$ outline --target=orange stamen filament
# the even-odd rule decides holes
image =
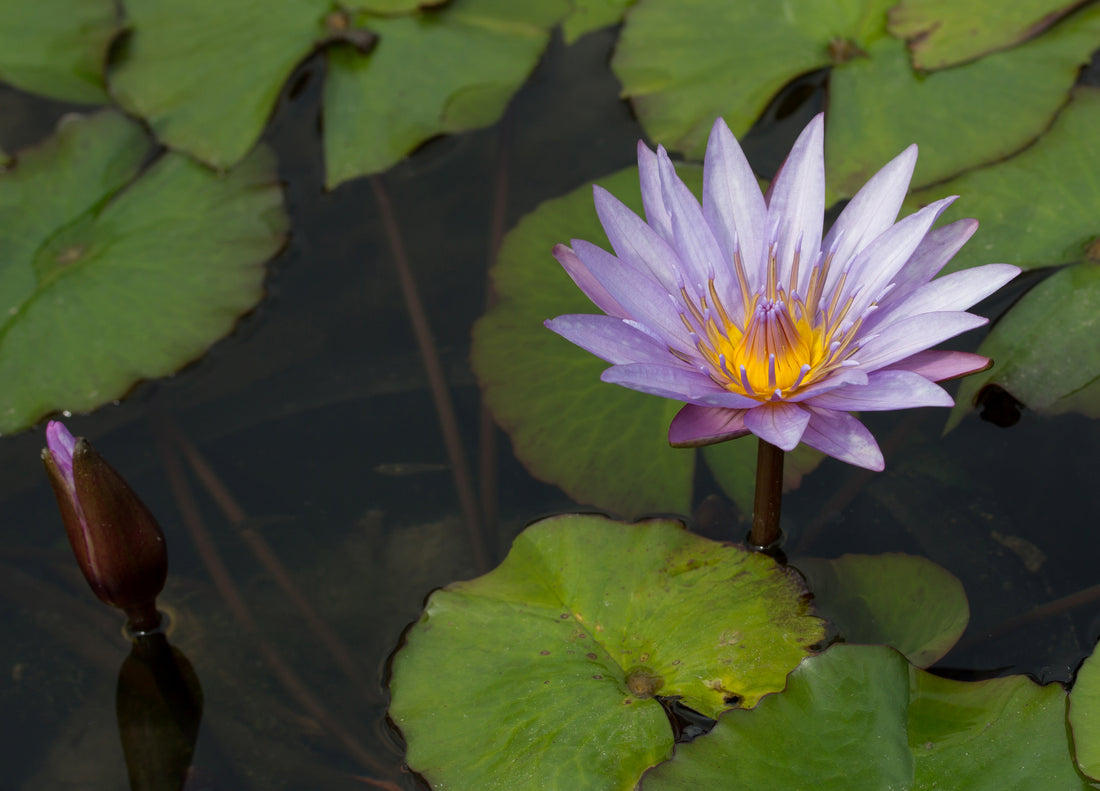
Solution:
[[[799,260],[796,252],[786,289],[778,281],[778,266],[774,244],[770,250],[765,282],[756,294],[750,294],[740,253],[734,255],[734,271],[740,292],[740,310],[728,310],[711,279],[704,293],[693,299],[685,286],[681,291],[685,309],[680,318],[692,336],[710,378],[727,390],[763,401],[786,398],[840,369],[859,348],[855,341],[862,317],[844,324],[855,299],[851,294],[840,304],[847,273],[842,272],[826,307],[821,306],[831,255],[811,268],[805,301],[798,295]],[[688,361],[688,355],[677,353],[678,358]]]

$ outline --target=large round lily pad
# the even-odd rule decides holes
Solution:
[[[723,714],[710,734],[678,747],[674,758],[645,774],[642,791],[731,790],[814,791],[965,789],[969,791],[1081,791],[1092,787],[1074,768],[1065,723],[1066,694],[1061,685],[1040,686],[1020,675],[973,683],[946,680],[909,666],[901,655],[886,647],[838,645],[806,660],[790,675],[785,692],[764,698],[754,710],[735,710]]]
[[[1082,0],[1014,0],[1008,4],[1000,0],[901,0],[890,12],[889,32],[893,35],[908,40],[914,67],[925,70],[941,69],[974,59],[990,52],[1010,47],[1039,34],[1072,9],[1082,4]]]
[[[840,636],[848,643],[885,644],[899,651],[918,667],[928,667],[944,656],[963,634],[969,619],[968,601],[961,582],[947,570],[926,558],[898,553],[878,555],[847,555],[834,559],[803,558],[792,562],[807,578],[820,614],[832,621]]]
[[[695,451],[670,448],[667,428],[681,404],[602,382],[599,377],[607,363],[554,334],[543,325],[544,320],[563,314],[599,312],[550,254],[554,245],[576,237],[608,245],[592,203],[590,184],[559,198],[548,201],[526,217],[505,237],[492,276],[499,301],[473,328],[472,362],[488,405],[498,423],[511,435],[516,454],[536,476],[560,486],[577,501],[631,517],[654,512],[686,513],[690,509]],[[600,184],[638,211],[642,211],[637,168],[631,168],[598,180]],[[691,185],[701,185],[701,168],[684,168],[680,173]]]
[[[598,516],[570,515],[541,520],[518,537],[505,561],[488,575],[436,591],[393,661],[390,716],[408,740],[407,763],[437,787],[453,789],[631,789],[644,769],[668,757],[674,737],[658,696],[680,696],[684,704],[711,717],[736,705],[752,706],[763,695],[783,688],[785,677],[823,636],[823,623],[811,614],[799,576],[767,557],[689,534],[679,523],[657,520],[625,525]]]
[[[140,126],[111,111],[64,121],[55,135],[37,148],[20,153],[13,169],[0,175],[0,355],[0,433],[16,431],[57,410],[86,411],[124,395],[137,380],[167,375],[199,356],[261,298],[265,261],[283,246],[286,221],[273,160],[263,149],[232,171],[220,176],[182,155],[164,154],[141,170],[150,146]]]
[[[1068,720],[1072,730],[1077,762],[1082,772],[1096,780],[1100,780],[1100,651],[1095,651],[1079,668],[1070,697]]]

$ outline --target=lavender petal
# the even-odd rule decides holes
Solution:
[[[875,471],[883,471],[885,464],[881,452],[873,436],[858,420],[847,413],[821,409],[811,409],[811,418],[802,437],[803,443],[841,461]]]
[[[842,411],[878,411],[929,406],[952,406],[954,402],[950,395],[940,387],[918,374],[908,371],[878,371],[870,375],[867,385],[846,387],[831,391],[804,403],[809,406]]]
[[[810,419],[810,413],[797,404],[781,401],[765,403],[747,412],[744,419],[745,425],[753,434],[785,451],[793,450],[797,446]]]
[[[676,414],[669,427],[669,443],[675,447],[699,447],[747,435],[749,431],[744,424],[745,410],[730,409],[687,404]]]

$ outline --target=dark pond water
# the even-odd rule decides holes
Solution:
[[[205,691],[193,789],[356,789],[373,787],[364,777],[415,789],[416,779],[401,772],[401,750],[384,725],[383,671],[387,657],[432,588],[477,573],[436,411],[405,308],[375,190],[363,179],[324,193],[316,119],[324,64],[306,63],[297,95],[285,97],[267,135],[282,163],[294,236],[271,267],[266,301],[227,339],[173,379],[141,385],[124,403],[67,421],[75,434],[90,437],[160,517],[169,544],[171,575],[161,603],[173,614],[171,641],[189,657]],[[944,438],[945,410],[879,414],[867,421],[886,449],[887,472],[873,475],[829,460],[784,501],[790,554],[901,551],[925,554],[961,577],[971,601],[971,629],[941,666],[952,673],[1029,672],[1043,680],[1066,680],[1100,634],[1098,598],[1014,626],[1008,621],[1097,584],[1100,423],[1073,416],[1047,418],[1026,412],[1008,429],[972,417]],[[567,50],[557,42],[498,127],[431,143],[382,179],[422,294],[475,482],[493,482],[477,495],[496,513],[489,551],[498,560],[517,531],[538,516],[577,507],[556,488],[528,477],[499,431],[490,435],[497,457],[485,464],[478,391],[468,365],[469,327],[483,310],[495,226],[508,227],[543,200],[631,163],[640,132],[606,67],[613,36],[599,33]],[[2,595],[0,789],[120,789],[127,783],[115,718],[115,682],[128,649],[118,616],[94,599],[74,565],[38,457],[44,435],[38,431],[0,439],[0,591]],[[64,108],[6,90],[0,94],[0,145],[10,150],[44,136]],[[819,94],[745,143],[760,173],[769,173],[821,98]],[[317,635],[254,549],[263,541],[339,643]],[[213,472],[205,484],[170,451],[183,437]],[[210,564],[221,563],[246,612],[228,605]],[[996,316],[1024,289],[1016,284],[977,312]],[[195,499],[190,525],[181,506],[181,484]],[[700,472],[698,501],[719,490]],[[196,548],[195,523],[210,537],[206,555]],[[219,506],[214,479],[237,505]],[[288,691],[285,666],[307,696]],[[981,337],[972,332],[962,346],[974,349]]]

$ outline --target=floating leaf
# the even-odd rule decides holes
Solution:
[[[1079,72],[1100,43],[1100,7],[1094,6],[1068,19],[1043,36],[1014,49],[989,56],[972,63],[927,75],[913,73],[903,42],[885,36],[866,45],[867,58],[857,57],[835,68],[830,78],[826,154],[830,183],[841,195],[851,195],[886,162],[914,141],[921,147],[913,182],[914,188],[940,181],[966,169],[995,162],[1016,152],[1046,131],[1056,113],[1063,106]]]
[[[583,35],[604,27],[620,23],[627,9],[638,0],[571,0],[572,9],[562,22],[565,44],[571,44]]]
[[[110,77],[111,90],[125,109],[146,119],[160,140],[217,167],[229,167],[256,143],[287,77],[320,43],[330,45],[324,109],[324,131],[328,185],[389,167],[431,136],[484,126],[495,121],[539,58],[549,38],[549,30],[566,11],[565,0],[536,0],[515,4],[500,0],[453,0],[437,9],[401,0],[357,3],[355,7],[378,10],[378,14],[335,11],[330,0],[297,0],[273,5],[269,0],[198,0],[185,4],[172,0],[128,0],[126,7],[132,32],[125,55]]]
[[[103,75],[111,42],[120,30],[115,0],[36,0],[32,2],[13,0],[3,3],[0,31],[0,79],[24,90],[71,102],[95,104],[108,102]]]
[[[701,157],[713,119],[723,115],[736,135],[745,132],[782,87],[799,75],[830,66],[826,158],[831,187],[839,197],[849,196],[890,159],[914,141],[922,146],[913,185],[929,184],[970,168],[995,161],[1023,148],[1046,129],[1100,39],[1100,7],[1089,7],[1029,44],[953,69],[925,76],[912,70],[904,43],[886,34],[886,11],[894,0],[808,0],[796,4],[730,3],[723,0],[646,0],[629,13],[612,64],[650,138],[693,157]]]
[[[944,656],[957,641],[967,626],[970,610],[961,582],[947,570],[926,558],[898,553],[880,555],[845,555],[836,559],[803,558],[792,562],[806,577],[820,614],[832,621],[842,638],[849,643],[883,644],[896,649],[918,667],[928,667]]]
[[[982,224],[974,238],[954,257],[946,272],[991,262],[1011,263],[1026,269],[1076,262],[1088,256],[1092,244],[1100,235],[1100,187],[1092,164],[1100,160],[1100,89],[1079,87],[1050,130],[1031,147],[1006,162],[971,173],[912,195],[908,206],[923,205],[950,194],[963,196],[944,215],[942,223],[962,217],[977,217]]]
[[[1077,673],[1073,688],[1069,696],[1069,706],[1068,719],[1073,735],[1077,763],[1083,773],[1100,781],[1100,652],[1094,650],[1093,654],[1085,660]]]
[[[611,64],[648,135],[665,146],[700,157],[715,117],[723,116],[737,137],[746,132],[780,88],[797,76],[832,64],[828,46],[832,40],[856,40],[866,27],[864,3],[815,0],[784,4],[719,0],[646,0],[630,10]],[[879,0],[880,14],[885,14],[886,0]]]
[[[608,364],[544,328],[544,320],[568,313],[599,313],[550,254],[554,244],[580,237],[609,247],[593,206],[591,186],[586,185],[559,199],[547,201],[526,217],[506,236],[492,274],[499,301],[473,328],[472,362],[489,407],[498,423],[511,435],[516,454],[536,476],[560,486],[575,500],[632,517],[653,512],[685,513],[690,510],[695,451],[668,446],[668,427],[680,404],[602,382],[598,376]],[[599,183],[640,213],[641,205],[637,167],[599,179]],[[701,184],[701,169],[687,167],[678,171],[691,187]]]
[[[1082,4],[1082,0],[1016,0],[1010,3],[994,0],[901,0],[889,13],[889,30],[892,35],[908,40],[914,67],[926,70],[940,69],[974,59],[990,52],[1010,47],[1037,35],[1074,8]]]
[[[678,748],[673,759],[645,773],[642,791],[677,791],[694,788],[733,789],[767,788],[771,791],[850,791],[856,789],[1003,791],[1080,791],[1091,787],[1074,769],[1066,732],[1064,691],[1057,683],[1042,688],[1021,675],[974,683],[946,680],[909,666],[901,655],[886,647],[837,645],[822,654],[808,658],[790,675],[785,692],[764,698],[755,709],[726,711],[710,733]]]
[[[495,121],[536,64],[549,39],[549,30],[566,10],[562,0],[528,0],[522,4],[500,0],[455,0],[439,12],[411,17],[360,17],[359,24],[379,34],[377,46],[366,56],[347,46],[330,50],[330,71],[326,85],[324,132],[328,185],[332,187],[349,178],[386,169],[430,137],[485,126]]]
[[[1053,275],[1028,292],[994,327],[978,351],[994,360],[994,366],[963,381],[947,427],[953,427],[971,407],[978,392],[989,383],[997,384],[1018,401],[1039,412],[1054,414],[1074,411],[1100,418],[1100,285],[1100,264],[1086,263],[1067,268]]]
[[[969,791],[1034,791],[1039,790],[1076,791],[1091,788],[1075,771],[1066,726],[1066,693],[1059,683],[1040,686],[1025,676],[1017,675],[970,683],[946,679],[912,668],[910,672],[909,744],[915,760],[916,778],[912,791],[931,791],[935,789],[965,789]]]
[[[643,791],[680,791],[684,789],[766,789],[776,791],[811,788],[822,791],[861,789],[911,789],[914,762],[907,741],[906,714],[909,701],[908,665],[900,654],[885,647],[836,645],[824,653],[804,660],[788,679],[784,692],[764,698],[753,710],[735,710],[725,713],[710,733],[690,743],[679,745],[673,759],[646,773],[641,786]]]
[[[159,140],[219,168],[229,167],[241,159],[256,142],[273,109],[283,82],[326,32],[322,23],[332,4],[325,0],[292,0],[273,6],[269,0],[194,0],[184,3],[173,0],[126,0],[126,12],[130,34],[124,56],[110,74],[110,87],[115,98],[126,110],[147,120]]]
[[[505,561],[488,575],[436,591],[393,661],[390,715],[407,739],[407,764],[436,786],[457,789],[563,788],[572,790],[633,788],[643,770],[669,756],[674,739],[664,710],[655,696],[681,696],[684,704],[710,717],[733,705],[753,706],[760,696],[782,688],[786,675],[823,635],[822,621],[809,614],[800,577],[763,555],[693,535],[674,522],[658,520],[629,525],[594,516],[568,515],[540,521],[519,535]]]
[[[139,173],[149,145],[138,125],[110,111],[63,123],[56,135],[37,148],[23,152],[10,172],[0,174],[0,346],[0,433],[26,428],[53,410],[87,411],[123,395],[137,380],[167,375],[202,354],[208,346],[231,330],[239,316],[253,307],[262,295],[263,263],[283,245],[285,223],[273,160],[263,149],[232,172],[220,177],[183,156],[164,154]]]

